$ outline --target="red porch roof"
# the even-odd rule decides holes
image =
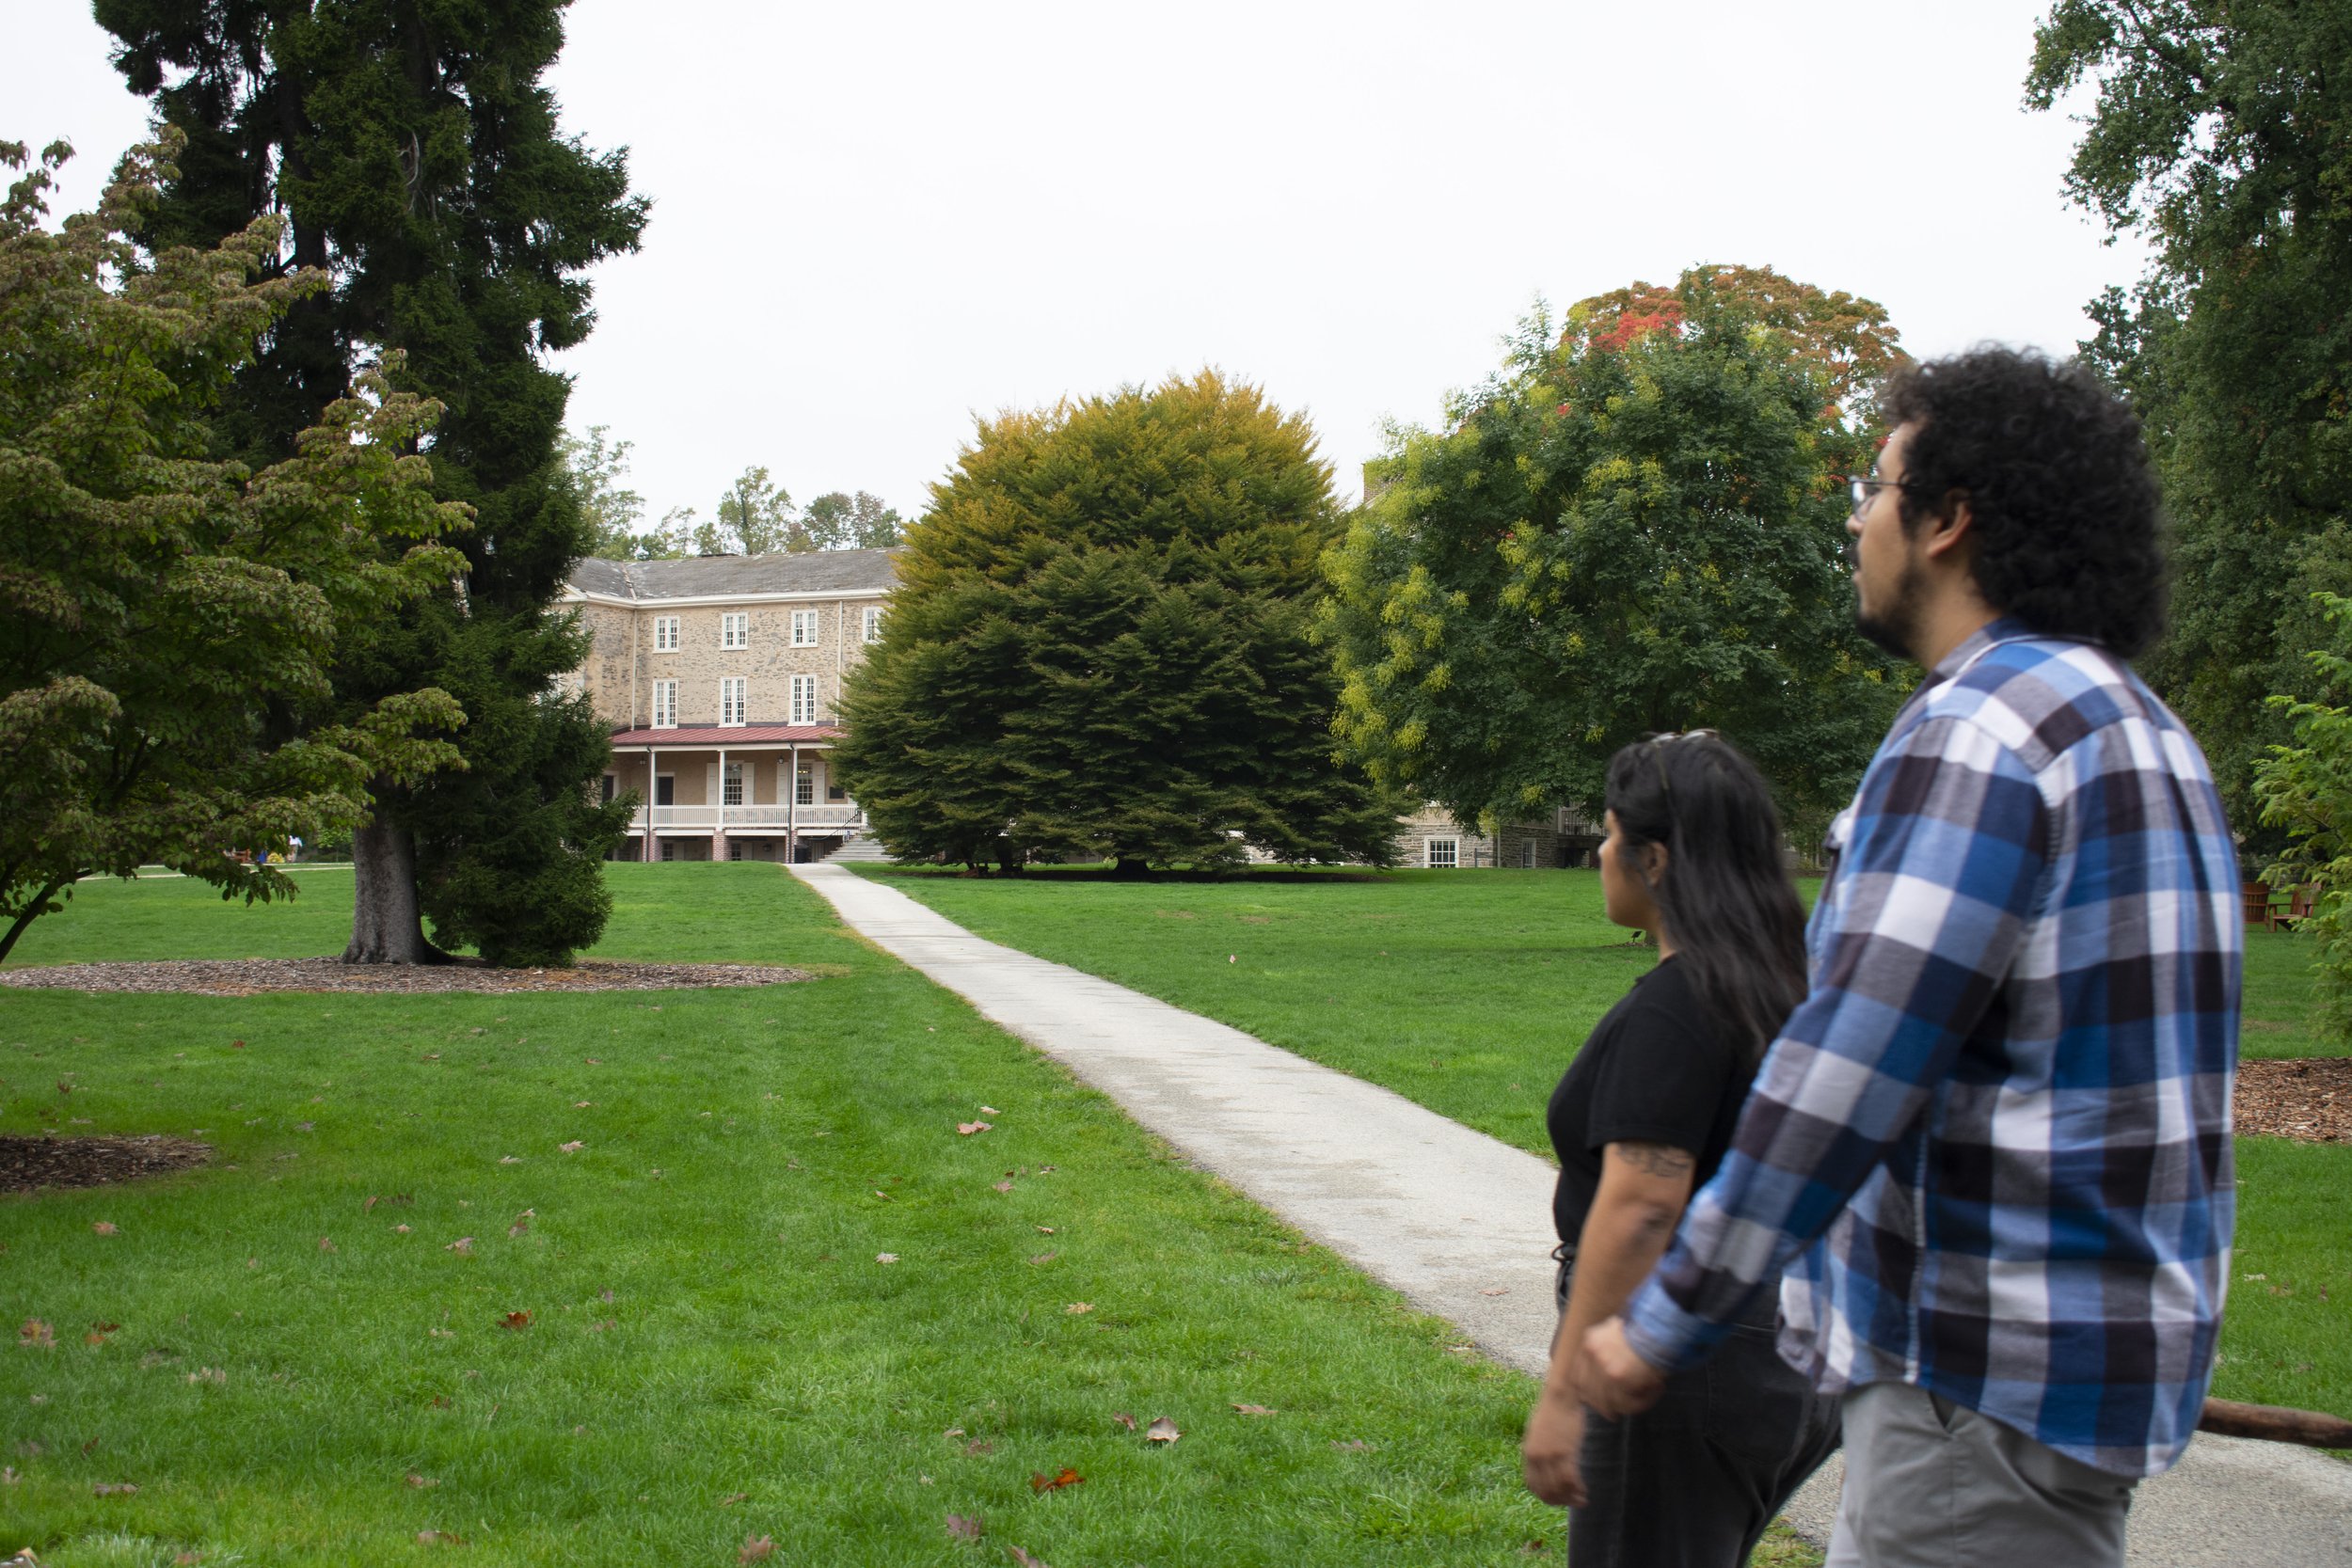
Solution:
[[[632,728],[613,734],[610,742],[615,747],[662,746],[713,748],[727,746],[825,743],[839,739],[847,732],[834,725],[806,725],[748,724],[733,726],[701,725],[662,728]]]

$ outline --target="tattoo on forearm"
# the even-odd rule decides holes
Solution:
[[[1609,1151],[1648,1175],[1662,1179],[1675,1179],[1692,1174],[1696,1159],[1685,1150],[1662,1144],[1628,1142],[1608,1145]]]

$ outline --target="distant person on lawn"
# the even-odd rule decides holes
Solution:
[[[1893,431],[1872,476],[1853,482],[1858,626],[1928,671],[1828,835],[1832,863],[1810,925],[1811,989],[1767,1053],[1720,1171],[1692,1202],[1671,1248],[1624,1312],[1587,1336],[1576,1383],[1597,1411],[1629,1415],[1722,1344],[1754,1286],[1784,1270],[1782,1354],[1843,1403],[1846,1477],[1831,1565],[2121,1565],[2134,1484],[2175,1463],[2198,1422],[2215,1356],[2234,1212],[2231,1125],[2243,938],[2234,848],[2200,748],[2124,662],[2159,633],[2163,578],[2156,487],[2135,416],[2085,369],[1991,348],[1897,372],[1882,401]]]
[[[1599,863],[1607,917],[1652,937],[1659,960],[1597,1024],[1552,1094],[1547,1122],[1561,1168],[1554,1197],[1562,1315],[1548,1375],[1522,1445],[1528,1485],[1544,1501],[1571,1506],[1567,1556],[1572,1568],[1738,1568],[1795,1490],[1837,1445],[1837,1409],[1774,1353],[1776,1291],[1755,1291],[1717,1356],[1669,1378],[1660,1404],[1621,1420],[1586,1420],[1572,1373],[1585,1330],[1618,1312],[1661,1257],[1696,1184],[1707,1181],[1723,1157],[1760,1056],[1805,990],[1802,911],[1781,860],[1781,836],[1768,787],[1745,756],[1702,731],[1628,745],[1611,760]]]

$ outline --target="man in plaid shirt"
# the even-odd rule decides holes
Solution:
[[[2235,855],[2205,761],[2192,737],[2123,662],[2157,634],[2162,605],[2155,487],[2133,415],[2081,368],[1990,349],[1899,373],[1883,404],[1895,429],[1873,477],[1853,483],[1858,624],[1928,670],[1830,834],[1831,865],[1809,930],[1813,987],[1766,1056],[1721,1171],[1690,1205],[1673,1246],[1625,1313],[1588,1336],[1581,1386],[1603,1415],[1643,1408],[1663,1375],[1703,1358],[1758,1285],[1782,1278],[1782,1355],[1845,1399],[1847,1480],[1830,1564],[2122,1563],[2132,1484],[2174,1464],[2199,1420],[2218,1336],[2234,1210],[2230,1124],[2243,947]]]

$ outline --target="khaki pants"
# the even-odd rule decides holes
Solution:
[[[1880,1383],[1851,1391],[1843,1404],[1846,1465],[1842,1498],[1827,1558],[1827,1568],[2123,1568],[2125,1520],[2136,1481],[2090,1466],[1961,1405],[1906,1384]]]

